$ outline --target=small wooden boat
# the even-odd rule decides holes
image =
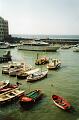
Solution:
[[[14,68],[10,68],[9,73],[10,76],[15,76],[21,71],[24,69],[24,63],[21,63],[17,64]]]
[[[44,78],[47,77],[48,71],[48,70],[44,71],[41,71],[43,72],[39,71],[32,74],[27,77],[27,82],[35,82]]]
[[[9,84],[9,80],[4,80],[6,81],[0,81],[0,89],[4,88],[5,87]]]
[[[26,72],[22,72],[22,71],[18,73],[17,76],[18,79],[26,79],[28,75]]]
[[[12,89],[14,89],[18,87],[18,85],[12,84],[9,83],[8,85],[3,88],[0,88],[0,94],[4,92],[6,92]]]
[[[8,62],[8,64],[3,66],[2,69],[2,74],[9,74],[9,72],[10,68],[14,68],[19,65],[17,64],[19,63],[14,62],[10,61],[12,62]]]
[[[36,90],[32,91],[25,95],[20,98],[20,105],[24,108],[29,108],[33,106],[36,102],[40,100],[43,94],[40,90]]]
[[[57,59],[53,59],[47,66],[47,68],[51,70],[54,69],[58,69],[61,65],[61,61]]]
[[[24,94],[24,91],[22,90],[20,90],[16,88],[17,89],[13,89],[9,91],[5,92],[1,94],[0,95],[0,105],[6,104],[7,103],[13,101],[18,98]]]
[[[39,71],[39,68],[31,68],[24,71],[25,70],[23,70],[18,73],[17,76],[18,79],[26,79],[27,77],[28,76],[34,73],[35,72]]]
[[[62,97],[61,96],[53,95],[52,98],[55,104],[60,108],[67,111],[71,109],[71,106],[69,102]]]

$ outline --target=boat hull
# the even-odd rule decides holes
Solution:
[[[60,69],[61,63],[60,63],[55,66],[49,66],[51,67],[47,66],[47,68],[50,70],[57,70],[59,67]]]
[[[53,101],[57,107],[58,107],[66,111],[69,111],[71,108],[71,106],[69,102],[60,96],[54,95],[52,97]]]
[[[21,107],[26,109],[30,109],[32,107],[37,103],[38,103],[38,102],[42,97],[43,95],[40,90],[37,90],[33,91],[29,93],[25,96],[21,97],[20,102]],[[31,94],[31,95],[30,96],[30,94]],[[28,98],[28,96],[29,96],[29,97]]]
[[[56,52],[59,48],[59,46],[55,47],[57,46],[38,46],[26,45],[20,45],[19,47],[18,45],[18,50],[22,50],[33,51],[45,51],[50,52],[48,51],[52,52]]]
[[[0,95],[0,106],[7,105],[9,103],[13,102],[18,99],[20,98],[18,97],[21,97],[24,93],[24,91],[20,91],[17,89],[12,89],[12,90],[5,92],[1,94]]]
[[[35,82],[43,79],[44,78],[48,77],[47,76],[48,71],[44,71],[46,72],[42,72],[38,77],[38,75],[34,77],[35,76],[29,77],[28,75],[27,79],[27,82]]]

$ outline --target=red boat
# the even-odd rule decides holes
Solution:
[[[62,97],[61,96],[53,95],[52,97],[55,104],[60,108],[67,111],[71,109],[71,106],[69,102]]]
[[[0,94],[4,92],[6,92],[12,89],[14,89],[18,87],[18,85],[10,84],[9,84],[3,88],[0,88]]]
[[[32,91],[25,95],[20,98],[20,105],[24,108],[29,109],[30,108],[36,103],[40,100],[43,95],[43,93],[39,90],[35,90],[33,91]]]

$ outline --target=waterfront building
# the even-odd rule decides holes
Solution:
[[[8,38],[9,33],[8,26],[8,21],[6,20],[3,19],[5,18],[0,17],[0,41],[4,40],[7,36]]]

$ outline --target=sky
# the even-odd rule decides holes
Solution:
[[[9,28],[9,33],[12,34],[46,34],[63,35],[79,35],[79,0],[0,0],[0,16],[2,17],[6,20],[8,20]]]

